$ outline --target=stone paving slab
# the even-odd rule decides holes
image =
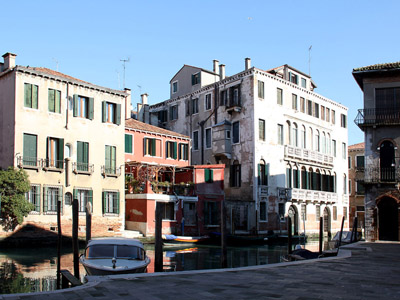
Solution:
[[[73,299],[97,300],[108,299],[136,299],[163,300],[227,299],[231,300],[242,299],[293,299],[297,300],[328,299],[400,299],[400,243],[359,243],[341,251],[341,257],[305,261],[234,269],[190,271],[183,272],[138,274],[102,277],[91,277],[88,284],[78,287],[59,291],[27,294],[1,295],[0,299],[14,300],[25,299],[56,299],[60,300]]]

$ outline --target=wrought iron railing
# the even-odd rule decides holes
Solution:
[[[367,109],[359,109],[355,121],[354,119],[355,124],[360,127],[364,126],[383,125],[400,125],[400,108],[391,108],[386,109],[376,108],[369,108]]]
[[[391,183],[395,183],[400,181],[400,170],[398,167],[392,166],[394,167],[373,167],[365,168],[364,171],[364,178],[360,180],[366,183],[379,183],[383,182]]]
[[[116,177],[121,175],[121,167],[109,167],[104,165],[102,166],[101,167],[101,173],[105,176],[114,176]]]
[[[73,172],[78,173],[93,173],[94,171],[94,165],[92,164],[87,163],[83,163],[73,162],[72,166],[73,168]]]
[[[285,157],[289,157],[294,158],[301,160],[313,161],[314,162],[326,165],[333,165],[333,156],[327,154],[323,154],[319,152],[307,149],[296,147],[289,145],[285,145]]]
[[[43,162],[43,168],[46,169],[64,169],[64,160],[45,159],[44,159]]]
[[[39,159],[36,157],[30,157],[22,156],[18,156],[17,159],[17,163],[20,168],[37,168],[41,167],[41,159]]]

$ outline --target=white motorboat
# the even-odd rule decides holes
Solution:
[[[80,257],[80,261],[84,267],[88,275],[107,275],[118,274],[141,273],[145,272],[150,261],[144,249],[143,245],[139,240],[126,238],[97,238],[89,241],[84,253]]]

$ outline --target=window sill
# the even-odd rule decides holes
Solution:
[[[120,214],[112,213],[103,213],[103,217],[118,217],[119,215]]]
[[[19,165],[19,168],[24,169],[30,169],[34,170],[39,171],[40,167],[39,166],[23,165]]]
[[[89,175],[89,176],[94,172],[90,171],[81,171],[76,170],[72,171],[76,174],[81,175]]]
[[[178,222],[176,220],[166,219],[162,219],[163,223],[164,221],[167,222]]]
[[[43,213],[45,215],[57,215],[57,212],[55,211],[48,211]]]
[[[64,171],[65,170],[61,168],[49,167],[44,167],[43,170],[52,172],[56,172],[63,173]]]
[[[36,211],[33,211],[29,212],[29,215],[40,215],[40,212]]]
[[[106,177],[118,178],[120,176],[117,174],[113,174],[103,173],[103,176]]]

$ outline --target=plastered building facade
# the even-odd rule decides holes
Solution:
[[[0,98],[2,105],[0,112],[0,168],[12,167],[24,169],[29,176],[32,190],[25,196],[36,207],[24,220],[24,225],[29,224],[51,231],[57,231],[56,209],[58,200],[62,206],[62,230],[65,235],[71,235],[72,213],[72,199],[78,199],[80,215],[79,221],[81,234],[85,234],[85,207],[87,202],[92,202],[92,236],[114,235],[124,229],[124,128],[126,111],[130,111],[130,90],[119,91],[95,85],[49,69],[19,66],[15,64],[15,55],[7,52],[3,57],[5,63],[1,64],[0,83]]]
[[[213,71],[207,71],[203,69],[185,65],[171,80],[171,99],[149,107],[152,122],[173,131],[188,135],[192,138],[191,164],[225,163],[225,189],[228,229],[234,234],[265,233],[271,230],[278,232],[286,230],[287,218],[292,218],[293,233],[302,233],[305,227],[307,233],[318,232],[320,216],[324,218],[324,231],[329,233],[339,230],[344,215],[347,228],[348,203],[347,138],[347,107],[314,92],[316,85],[308,75],[287,65],[268,70],[264,70],[252,67],[250,59],[246,58],[244,71],[230,76],[225,76],[225,66],[217,61],[213,61]],[[209,82],[209,74],[213,75],[213,83]],[[207,80],[202,82],[203,76],[207,76]],[[179,93],[180,88],[186,93]]]

